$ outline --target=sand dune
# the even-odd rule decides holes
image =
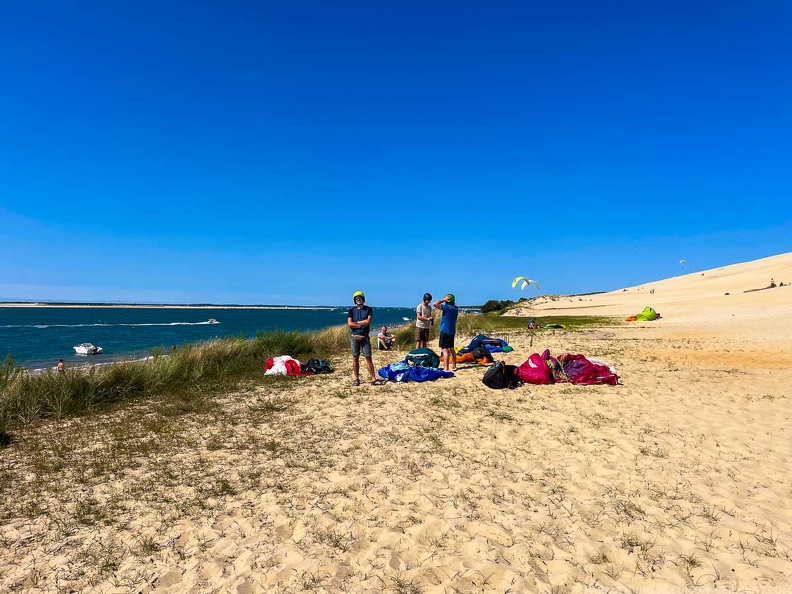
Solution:
[[[703,591],[778,592],[792,588],[792,481],[790,313],[792,288],[744,291],[792,279],[792,253],[597,295],[536,300],[516,313],[524,316],[597,314],[625,317],[651,305],[664,316],[655,322],[622,322],[590,330],[519,332],[505,336],[515,351],[498,357],[518,365],[533,352],[579,352],[615,365],[623,383],[618,386],[525,386],[513,391],[491,391],[482,384],[483,367],[463,367],[455,378],[428,383],[352,387],[350,357],[339,357],[335,374],[264,385],[225,397],[217,408],[179,418],[165,444],[146,442],[146,423],[163,422],[152,405],[117,414],[44,427],[53,455],[115,460],[113,475],[95,476],[86,468],[80,489],[42,484],[34,501],[5,502],[21,512],[0,528],[0,589],[36,592],[353,592],[438,593],[465,592]],[[0,451],[6,479],[31,481],[36,462],[19,446]],[[116,443],[111,427],[140,423],[140,445]],[[106,521],[85,525],[84,502],[112,511]],[[73,430],[88,425],[103,439],[79,440]],[[377,366],[398,360],[404,353],[377,353]]]

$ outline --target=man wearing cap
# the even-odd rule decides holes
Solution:
[[[350,337],[350,344],[353,357],[353,385],[360,386],[359,369],[359,359],[361,352],[365,358],[372,385],[380,385],[384,382],[376,377],[373,364],[370,337],[370,325],[373,315],[373,309],[365,304],[365,296],[363,292],[357,291],[352,295],[355,306],[348,311],[348,326],[351,330]]]
[[[442,316],[440,326],[439,346],[442,350],[442,358],[445,371],[456,371],[456,353],[454,349],[454,342],[458,313],[458,309],[455,303],[455,295],[448,293],[445,297],[434,302],[434,307],[442,311]],[[449,370],[449,360],[452,365]]]

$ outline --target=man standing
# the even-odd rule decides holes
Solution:
[[[373,364],[370,337],[370,325],[373,315],[373,309],[365,304],[365,296],[363,292],[357,291],[352,295],[355,306],[348,311],[348,326],[351,330],[350,339],[350,344],[353,357],[353,385],[360,386],[359,374],[360,370],[359,358],[362,351],[365,358],[372,385],[380,385],[384,382],[376,377]]]
[[[416,308],[416,325],[415,332],[416,348],[425,348],[429,339],[430,329],[433,322],[430,303],[432,298],[431,294],[427,292],[423,296],[423,301]]]
[[[442,350],[442,357],[445,371],[456,371],[456,353],[454,349],[454,342],[458,313],[458,309],[455,303],[455,296],[449,293],[442,299],[435,301],[434,308],[442,310],[442,316],[440,326],[439,346]],[[449,370],[449,360],[452,364]]]

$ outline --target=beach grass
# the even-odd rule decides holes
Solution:
[[[286,354],[301,360],[316,356],[326,358],[348,343],[345,330],[332,328],[315,332],[276,332],[260,333],[256,338],[228,337],[195,344],[187,344],[172,351],[154,349],[150,358],[142,361],[121,362],[105,366],[72,368],[60,373],[49,370],[42,374],[32,375],[15,366],[9,357],[0,370],[0,437],[8,442],[11,431],[39,420],[51,418],[64,418],[92,412],[120,403],[130,403],[141,399],[172,394],[186,394],[197,389],[214,393],[223,393],[235,387],[240,381],[261,375],[264,364],[268,358]]]

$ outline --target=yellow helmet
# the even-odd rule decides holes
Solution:
[[[357,291],[353,293],[353,301],[358,297],[362,297],[364,302],[365,300],[365,294],[361,291]]]

